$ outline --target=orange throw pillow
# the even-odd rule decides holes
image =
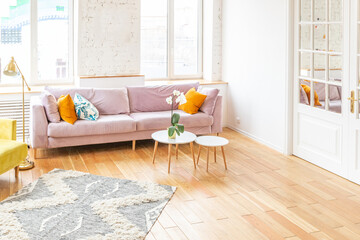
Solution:
[[[70,95],[69,94],[65,96],[62,95],[58,100],[58,105],[60,116],[64,121],[70,123],[70,124],[74,124],[77,120],[77,116],[75,110],[75,106],[73,101]]]
[[[309,101],[309,103],[311,102],[310,99],[311,92],[311,88],[308,86],[304,84],[301,84],[301,85],[305,92]],[[321,106],[323,105],[319,102],[319,98],[318,95],[314,89],[314,105],[317,106]]]
[[[191,88],[185,95],[185,97],[187,101],[185,104],[179,105],[178,109],[182,110],[187,113],[192,114],[193,114],[197,113],[200,108],[205,100],[207,96],[196,91],[195,88]]]

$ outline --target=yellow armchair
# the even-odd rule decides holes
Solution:
[[[22,161],[27,157],[28,149],[26,143],[16,141],[16,120],[0,119],[0,175],[14,168],[15,168],[15,176],[18,177],[19,166]]]

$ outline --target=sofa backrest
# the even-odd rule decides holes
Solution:
[[[74,98],[76,92],[82,96],[92,103],[98,110],[101,115],[110,115],[115,114],[130,113],[129,105],[129,101],[126,88],[111,89],[91,88],[57,88],[47,87],[44,89],[48,91],[58,99],[62,95],[70,94],[71,97]]]
[[[192,88],[198,89],[200,83],[196,82],[197,83],[178,84],[172,85],[146,86],[142,87],[127,87],[130,107],[130,112],[147,112],[162,111],[171,110],[171,105],[167,104],[166,98],[173,94],[174,89],[185,93]],[[174,103],[174,109],[177,109],[178,104]]]

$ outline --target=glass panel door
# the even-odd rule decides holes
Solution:
[[[294,108],[293,154],[310,162],[342,176],[347,177],[347,146],[349,145],[348,132],[349,115],[348,110],[348,101],[343,100],[349,90],[349,58],[350,51],[349,47],[350,35],[349,3],[354,0],[296,0],[295,23],[295,45]]]

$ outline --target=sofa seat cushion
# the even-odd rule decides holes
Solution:
[[[171,111],[162,111],[158,112],[149,112],[133,113],[129,115],[136,121],[136,125],[137,131],[146,130],[152,130],[165,129],[171,125],[170,120]],[[181,110],[175,110],[173,111],[180,114],[180,119],[179,123],[184,124],[186,130],[187,127],[200,127],[211,126],[213,123],[213,117],[202,112],[197,112],[199,113],[193,115],[186,113]]]
[[[136,122],[129,116],[125,114],[120,114],[118,115],[101,115],[96,121],[80,120],[77,121],[72,125],[62,121],[59,123],[50,123],[48,126],[48,137],[69,137],[80,136],[99,135],[110,134],[131,132],[136,131]],[[71,141],[71,139],[68,140]]]

